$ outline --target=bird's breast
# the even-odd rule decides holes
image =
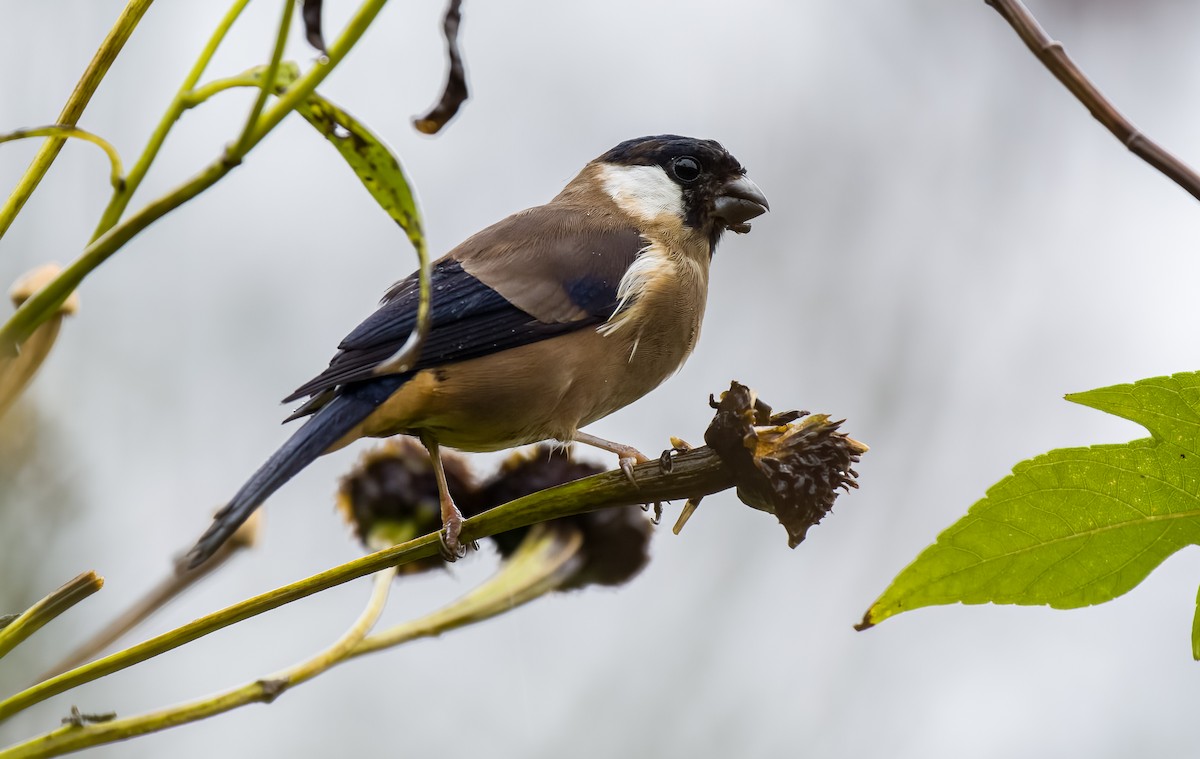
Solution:
[[[707,298],[708,257],[706,252],[690,251],[687,246],[652,240],[640,254],[622,278],[617,289],[618,304],[614,313],[598,330],[602,335],[622,338],[631,345],[631,362],[637,359],[638,352],[644,352],[643,361],[655,366],[669,363],[668,375],[679,367],[694,347],[698,338]]]

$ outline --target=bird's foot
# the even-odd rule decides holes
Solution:
[[[439,553],[444,561],[452,563],[465,556],[467,552],[467,546],[463,545],[459,539],[463,522],[462,516],[453,516],[445,522],[439,534]]]
[[[633,472],[633,467],[637,464],[643,463],[649,461],[649,458],[639,452],[635,449],[629,448],[630,455],[624,455],[619,458],[619,466],[629,482],[636,486],[637,481]]]
[[[632,470],[635,465],[651,460],[635,448],[627,445],[607,440],[578,430],[573,437],[575,441],[590,445],[615,454],[619,457],[619,466],[631,484],[636,486],[637,482]]]

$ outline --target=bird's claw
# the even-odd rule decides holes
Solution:
[[[651,460],[634,447],[610,441],[577,430],[574,437],[574,441],[593,446],[617,455],[619,459],[619,466],[628,481],[636,487],[638,483],[632,469],[635,465],[647,462]]]
[[[679,454],[687,452],[693,449],[692,445],[681,439],[676,437],[671,437],[670,440],[672,447],[663,451],[659,458],[659,462],[663,472],[669,474],[673,468],[674,457]]]
[[[633,472],[633,466],[639,462],[636,458],[630,456],[619,458],[619,466],[626,478],[632,485],[637,486],[637,482]]]
[[[439,553],[444,561],[452,563],[465,556],[467,552],[467,547],[459,542],[463,521],[460,517],[447,520],[439,534]],[[473,541],[471,546],[476,546]]]
[[[635,465],[648,462],[650,459],[639,451],[631,447],[625,447],[620,456],[619,461],[619,466],[629,482],[636,487],[638,484],[633,471]]]

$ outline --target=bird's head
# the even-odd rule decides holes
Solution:
[[[746,171],[739,161],[717,142],[674,135],[659,135],[626,140],[591,162],[603,189],[624,212],[644,223],[653,223],[657,220],[671,219],[709,238],[714,244],[725,228],[741,234],[750,230],[748,221],[768,211],[770,206],[760,188],[746,176]]]

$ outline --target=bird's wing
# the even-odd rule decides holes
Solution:
[[[512,216],[474,236],[434,264],[432,271],[432,324],[414,370],[475,358],[544,339],[608,320],[616,308],[618,283],[645,243],[635,229],[593,218],[579,212],[545,206]],[[373,369],[398,351],[415,327],[419,298],[416,274],[394,285],[379,308],[342,341],[328,368],[287,397],[285,402],[326,394],[345,384],[377,377]],[[302,415],[323,405],[320,401],[297,412]]]

